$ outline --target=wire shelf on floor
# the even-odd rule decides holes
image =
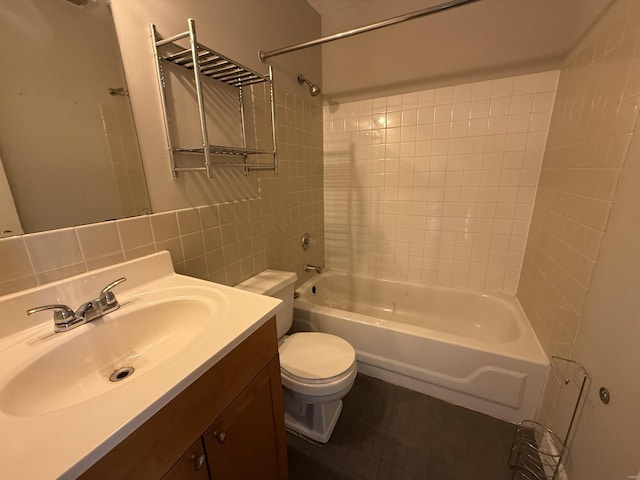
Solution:
[[[546,426],[532,420],[524,420],[518,424],[511,448],[509,464],[513,471],[512,480],[555,480],[562,467],[562,463],[568,452],[567,444],[585,388],[588,376],[586,371],[582,365],[572,360],[553,356],[550,367],[555,379],[559,384],[562,392],[563,389],[574,396],[569,399],[574,401],[568,406],[572,406],[571,412],[565,434],[562,438]]]

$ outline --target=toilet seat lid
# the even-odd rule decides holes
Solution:
[[[318,332],[300,332],[285,338],[279,348],[279,353],[281,368],[288,373],[299,378],[315,381],[328,380],[341,375],[350,369],[355,361],[355,351],[349,343],[337,336]]]

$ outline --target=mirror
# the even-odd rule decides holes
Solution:
[[[28,233],[150,213],[150,204],[114,26],[107,0],[22,0],[3,3],[0,9],[0,30],[4,33],[0,48],[3,60],[3,73],[0,77],[0,167],[6,175],[7,182],[0,182],[0,199],[3,203],[2,214],[8,205],[6,187],[8,183],[24,233]],[[2,235],[23,233],[9,226],[9,221],[0,216],[0,231],[12,230]]]

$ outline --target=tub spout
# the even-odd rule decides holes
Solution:
[[[307,272],[314,271],[321,275],[323,268],[322,267],[309,264],[306,264],[304,268],[304,271]]]

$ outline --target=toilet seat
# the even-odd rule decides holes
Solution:
[[[326,384],[334,382],[348,375],[355,365],[355,351],[349,343],[337,336],[318,332],[300,332],[284,338],[279,347],[280,364],[282,373],[291,380],[307,384]]]

